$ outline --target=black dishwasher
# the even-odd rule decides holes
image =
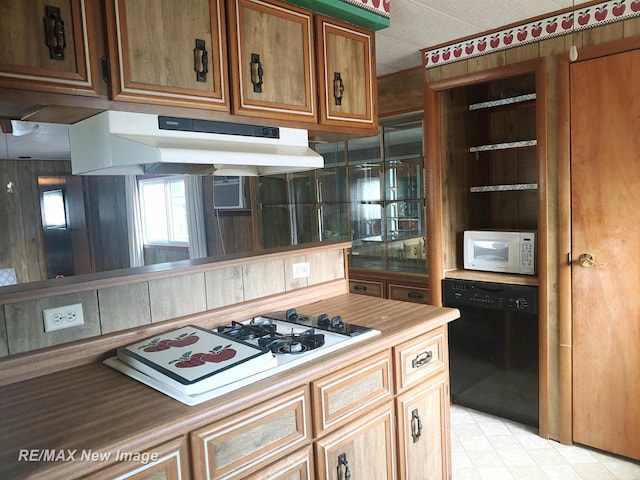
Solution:
[[[462,314],[459,319],[449,323],[449,338],[451,399],[453,403],[533,426],[538,426],[538,345],[538,291],[536,286],[516,285],[453,279],[443,279],[443,306],[458,308]]]

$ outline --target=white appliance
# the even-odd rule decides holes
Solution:
[[[464,268],[474,270],[494,272],[534,275],[536,270],[535,239],[535,232],[498,231],[482,230],[470,230],[464,232],[463,246]]]
[[[69,145],[73,174],[94,175],[207,174],[233,176],[280,174],[324,167],[323,157],[308,146],[308,131],[301,129],[254,125],[116,111],[105,111],[69,126]]]
[[[217,209],[242,209],[247,208],[247,203],[245,193],[245,183],[243,177],[235,176],[215,176],[213,183],[214,207]]]
[[[332,353],[380,334],[378,330],[346,323],[338,316],[331,318],[327,315],[311,316],[299,315],[295,309],[272,313],[217,328],[217,333],[228,336],[229,343],[206,339],[203,330],[193,326],[170,332],[118,349],[118,355],[105,360],[105,364],[187,405],[199,404],[289,369]],[[205,353],[203,349],[196,348],[197,342],[184,341],[195,333],[202,342],[212,341],[212,345],[224,344],[222,349],[237,349],[237,355],[224,360],[229,363],[220,372],[213,374],[213,369],[207,369],[212,363],[199,361],[195,357]],[[185,369],[164,366],[160,368],[149,363],[160,355],[165,356],[172,365],[180,361],[194,362],[201,365],[195,365],[189,377],[180,379],[175,376],[186,377]],[[155,350],[157,345],[172,341],[179,344],[158,352],[144,352],[144,348]],[[241,352],[239,344],[254,345],[255,351]],[[265,349],[270,352],[266,358],[262,353]],[[257,369],[254,360],[261,366]],[[207,390],[201,386],[213,387]]]

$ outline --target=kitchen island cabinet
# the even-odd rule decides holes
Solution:
[[[90,363],[3,386],[0,396],[0,409],[5,417],[0,425],[0,478],[79,478],[127,468],[134,478],[145,478],[142,472],[114,460],[116,452],[157,452],[160,459],[171,439],[191,439],[190,468],[194,475],[208,462],[204,456],[227,455],[225,461],[215,460],[227,469],[215,478],[247,478],[268,472],[278,478],[325,478],[318,475],[345,453],[349,465],[361,464],[359,450],[375,438],[375,463],[384,458],[386,475],[379,478],[400,478],[395,459],[405,454],[396,449],[395,409],[404,396],[396,377],[402,369],[399,363],[418,357],[416,370],[433,373],[406,386],[408,392],[423,387],[428,393],[430,381],[440,381],[442,404],[428,400],[431,413],[444,408],[443,414],[435,413],[436,424],[430,425],[431,415],[418,406],[424,430],[442,434],[444,452],[438,452],[441,471],[448,472],[448,437],[446,431],[448,412],[446,342],[438,345],[438,333],[459,315],[458,310],[345,294],[340,294],[304,305],[296,305],[298,311],[311,315],[339,311],[344,321],[376,328],[381,334],[334,353],[277,374],[208,402],[189,407],[99,363]],[[56,462],[19,461],[21,455],[43,449],[57,451],[77,450],[76,459]],[[224,321],[224,308],[200,325],[210,328]],[[88,451],[113,455],[97,461],[81,460],[80,453]],[[322,414],[326,410],[330,415],[328,428],[321,429]],[[270,445],[267,456],[256,452],[262,444]],[[429,363],[421,360],[425,351],[431,351]],[[324,399],[330,399],[330,409],[323,408]],[[233,451],[242,442],[244,451]],[[323,454],[329,463],[319,464]],[[89,339],[85,348],[93,347]]]

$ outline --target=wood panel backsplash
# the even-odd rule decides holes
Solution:
[[[336,244],[241,259],[196,266],[180,273],[170,270],[164,274],[138,280],[136,276],[126,277],[118,285],[96,283],[96,288],[87,289],[87,285],[78,284],[77,291],[60,295],[43,294],[42,298],[32,298],[14,302],[7,300],[0,307],[0,357],[23,353],[153,323],[305,288],[309,286],[346,278],[344,250],[349,244]],[[44,333],[42,313],[44,309],[62,306],[76,303],[83,303],[84,326]],[[293,279],[293,263],[310,262],[310,278]]]

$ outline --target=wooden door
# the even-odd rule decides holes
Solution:
[[[390,402],[384,407],[379,409],[350,423],[344,427],[316,442],[317,478],[324,480],[365,479],[370,480],[392,480],[396,478],[395,473],[393,426],[393,410]]]
[[[85,36],[92,37],[92,32],[87,32],[87,15],[93,15],[92,2],[81,0],[2,0],[0,7],[0,14],[4,43],[0,51],[0,86],[9,88],[30,89],[96,96],[91,70],[88,45],[84,43]]]
[[[377,116],[374,109],[374,101],[376,97],[375,76],[374,40],[373,33],[353,26],[344,24],[319,16],[316,22],[316,27],[318,38],[318,49],[317,60],[319,80],[320,114],[320,123],[328,125],[373,128],[377,127]]]
[[[447,450],[448,440],[447,430],[449,425],[447,414],[448,397],[446,393],[446,377],[442,375],[434,381],[427,383],[421,387],[417,387],[399,396],[397,400],[399,460],[399,478],[406,480],[419,480],[423,479],[438,480],[444,480],[448,478],[447,462],[448,454]]]
[[[113,99],[165,105],[195,107],[228,111],[226,44],[224,24],[224,2],[220,0],[185,0],[178,2],[167,0],[108,0],[105,5],[111,70],[111,94]]]
[[[640,50],[576,63],[571,66],[571,126],[572,238],[573,378],[574,441],[640,460],[640,339],[640,136],[640,94],[637,87],[640,76]],[[595,266],[580,266],[579,256],[584,253],[593,255]]]
[[[234,0],[230,2],[229,24],[236,27],[230,34],[230,47],[231,69],[235,77],[232,84],[234,113],[251,116],[290,119],[312,122],[316,122],[315,103],[315,82],[312,55],[313,49],[311,12],[271,0]]]

